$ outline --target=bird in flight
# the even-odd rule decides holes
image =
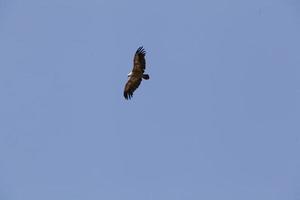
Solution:
[[[128,78],[129,77],[124,89],[124,96],[126,100],[131,99],[133,95],[133,93],[139,86],[142,80],[143,79],[147,80],[151,77],[147,74],[144,74],[146,64],[145,57],[146,52],[145,51],[143,47],[142,46],[138,48],[134,56],[133,63],[133,67],[132,71],[128,74]]]

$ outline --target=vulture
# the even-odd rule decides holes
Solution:
[[[124,91],[124,96],[126,100],[131,99],[133,95],[133,92],[138,88],[141,83],[142,79],[148,80],[151,77],[147,74],[144,74],[146,64],[145,57],[146,52],[145,51],[143,47],[142,46],[138,48],[134,56],[133,62],[133,66],[132,70],[128,75],[128,80],[125,86]]]

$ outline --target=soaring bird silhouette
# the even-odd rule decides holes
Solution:
[[[131,72],[128,75],[129,78],[125,86],[124,91],[124,96],[127,100],[132,98],[133,94],[133,93],[139,86],[142,80],[143,79],[147,80],[151,77],[147,74],[144,74],[145,69],[146,65],[145,57],[146,53],[143,47],[142,46],[138,48],[134,56],[133,64],[133,68]]]

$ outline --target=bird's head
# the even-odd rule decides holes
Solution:
[[[131,77],[132,73],[131,71],[130,73],[126,76]]]

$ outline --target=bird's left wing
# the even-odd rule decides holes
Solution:
[[[133,72],[144,73],[145,67],[146,67],[146,63],[145,58],[146,52],[143,47],[139,47],[136,52],[134,57],[133,70],[132,70]]]

